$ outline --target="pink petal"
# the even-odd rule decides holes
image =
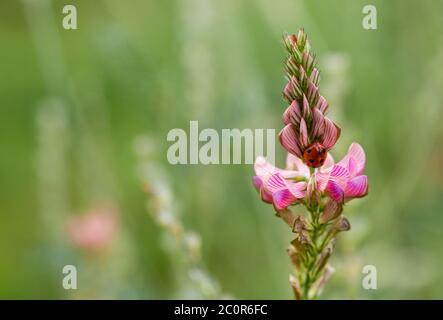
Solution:
[[[304,197],[307,184],[306,182],[296,182],[298,183],[291,182],[287,182],[288,189],[295,198],[300,199]]]
[[[337,202],[342,203],[344,200],[344,193],[343,189],[341,189],[339,185],[333,181],[330,181],[327,186],[326,189],[331,198]]]
[[[289,102],[295,99],[296,98],[294,94],[293,93],[294,90],[291,81],[289,81],[285,87],[283,91],[283,94],[284,96],[287,100]]]
[[[348,166],[348,169],[350,178],[352,178],[356,176],[357,168],[357,164],[356,160],[352,157],[349,157],[347,168]]]
[[[331,154],[329,152],[327,156],[327,157],[322,167],[321,166],[321,171],[322,169],[326,169],[328,168],[332,169],[332,167],[333,167],[335,163],[334,164],[334,160]]]
[[[287,189],[286,181],[285,180],[279,173],[276,173],[264,178],[263,181],[263,188],[271,193],[284,189]]]
[[[328,171],[317,171],[316,176],[317,189],[320,191],[324,191],[328,183],[330,176],[330,170]]]
[[[343,191],[346,187],[347,183],[349,179],[350,178],[348,169],[339,165],[334,165],[331,172],[330,179],[332,181],[339,185]]]
[[[261,198],[262,200],[267,203],[272,203],[272,194],[267,191],[263,189],[262,188],[260,192]]]
[[[352,143],[348,151],[348,155],[354,159],[355,159],[356,163],[356,168],[355,175],[361,175],[364,170],[365,166],[365,153],[362,147],[357,143]]]
[[[318,96],[318,88],[309,78],[308,81],[308,91],[307,96],[308,100],[312,102],[313,101],[317,98],[315,97]]]
[[[260,192],[261,189],[263,184],[262,179],[258,176],[254,176],[253,179],[253,183],[257,191]]]
[[[276,210],[281,210],[286,208],[290,205],[297,200],[287,189],[285,189],[273,193],[272,196],[273,203]]]
[[[281,174],[284,178],[294,178],[298,176],[303,175],[297,171],[291,170],[285,170],[278,168],[271,164],[272,163],[267,162],[265,158],[261,156],[258,156],[254,164],[254,169],[257,176],[262,179],[266,177],[267,176],[277,173]]]
[[[254,164],[254,168],[256,175],[260,177],[264,177],[266,175],[275,173],[279,170],[277,168],[268,162],[267,162],[265,158],[261,156],[260,156],[258,157],[257,157]]]
[[[271,203],[272,203],[272,195],[267,191],[263,189],[263,180],[258,176],[254,176],[253,179],[253,183],[256,189],[260,194],[261,198],[264,202]]]
[[[330,178],[332,170],[334,166],[334,161],[332,155],[328,154],[326,160],[323,166],[318,169],[316,173],[316,179],[317,187],[320,191],[324,191]]]
[[[299,157],[300,158],[302,157],[302,153],[300,150],[299,142],[298,142],[292,126],[291,124],[287,124],[282,130],[279,134],[279,138],[280,142],[285,149],[289,152]]]
[[[365,196],[368,192],[368,180],[367,176],[363,175],[354,178],[348,181],[345,193],[346,198],[357,198]]]
[[[304,94],[303,96],[303,117],[305,118],[309,118],[310,116],[311,111],[310,108],[309,103],[306,96]]]
[[[283,91],[283,94],[287,101],[291,103],[292,101],[298,99],[296,98],[301,97],[302,92],[301,92],[299,83],[296,77],[292,76],[288,83],[285,87]]]
[[[318,101],[316,105],[316,108],[319,108],[317,109],[325,115],[328,109],[328,104],[324,97],[322,96],[320,96]]]
[[[303,117],[300,122],[300,140],[302,144],[302,147],[305,148],[308,146],[308,135],[306,123]]]
[[[319,73],[318,69],[314,67],[311,74],[310,79],[314,84],[318,84],[319,77]]]
[[[293,124],[299,124],[301,117],[301,112],[300,107],[297,101],[295,99],[291,104],[286,110],[283,115],[283,121],[285,125],[292,123]]]
[[[303,198],[305,194],[306,184],[305,182],[300,182],[296,183],[287,181],[278,173],[276,173],[268,177],[263,180],[262,195],[263,200],[265,201],[269,200],[269,195],[272,194],[272,201],[276,209],[279,210],[284,209],[298,199]]]
[[[341,129],[333,122],[326,117],[324,117],[324,133],[322,139],[322,143],[325,148],[329,149],[333,147],[337,141],[340,135],[341,131]]]
[[[324,131],[324,116],[317,108],[313,108],[313,123],[312,136],[316,138],[322,136]]]
[[[280,173],[276,173],[263,179],[263,189],[273,194],[275,192],[280,191],[284,189],[289,190],[294,197],[299,198],[304,197],[304,191],[306,188],[306,182],[298,182],[296,183],[291,181],[287,181]]]
[[[299,158],[288,152],[287,156],[286,165],[288,170],[298,172],[298,176],[303,176],[309,179],[310,173],[309,167],[305,165],[303,161]]]

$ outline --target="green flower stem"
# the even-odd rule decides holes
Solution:
[[[315,180],[315,171],[311,169],[311,177],[308,179],[307,198],[301,202],[306,208],[309,213],[307,217],[296,214],[289,209],[278,211],[277,216],[279,217],[291,227],[296,236],[288,249],[288,253],[294,267],[296,278],[291,275],[290,281],[296,299],[316,299],[321,292],[324,285],[330,274],[330,269],[328,266],[328,261],[333,250],[328,246],[340,231],[347,230],[346,225],[341,229],[335,225],[338,223],[325,222],[321,222],[321,217],[326,207],[316,189]]]
[[[305,269],[305,275],[301,278],[305,280],[302,286],[303,290],[302,299],[310,299],[309,295],[310,289],[313,283],[317,280],[318,276],[317,271],[314,275],[314,267],[315,267],[321,252],[318,249],[317,244],[319,236],[321,236],[321,232],[320,232],[322,228],[320,224],[317,223],[319,214],[318,210],[314,211],[316,212],[310,211],[311,219],[312,231],[310,231],[310,237],[312,242],[312,246],[310,252],[311,257],[309,257],[308,262]]]
[[[305,268],[303,270],[305,275],[301,275],[302,299],[308,299],[315,298],[315,296],[310,296],[311,287],[319,278],[322,273],[323,266],[319,266],[321,255],[324,249],[329,242],[330,238],[327,233],[325,236],[326,224],[319,223],[319,219],[323,209],[318,203],[314,203],[307,206],[309,212],[311,229],[310,227],[309,234],[311,242],[309,253],[306,260]],[[311,179],[314,179],[315,171],[314,169],[310,169]]]

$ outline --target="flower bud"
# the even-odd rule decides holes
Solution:
[[[320,203],[321,193],[318,189],[315,177],[311,177],[309,181],[307,186],[306,197],[306,201],[308,206],[312,208],[313,207],[315,207]]]
[[[304,246],[311,246],[312,244],[312,242],[308,232],[306,230],[302,230],[299,234],[299,239],[300,243]]]
[[[292,50],[292,48],[296,47],[297,43],[297,39],[296,35],[293,34],[291,35],[286,36],[285,41],[286,47],[287,45],[288,50]]]
[[[293,227],[295,223],[296,219],[292,211],[286,208],[287,209],[280,210],[276,212],[276,216],[279,217],[286,223],[291,227]]]
[[[303,216],[300,215],[296,217],[293,224],[293,232],[296,233],[300,233],[305,230],[308,230],[308,224],[306,220]]]
[[[341,214],[343,210],[343,205],[331,199],[329,199],[320,217],[319,222],[323,224],[328,222],[336,218]]]
[[[306,254],[306,250],[309,244],[310,244],[310,240],[308,235],[304,234],[306,232],[302,232],[298,237],[291,241],[291,243],[294,247],[299,255],[300,256],[305,256]]]
[[[333,267],[328,264],[327,264],[324,269],[323,273],[319,278],[313,285],[311,288],[310,293],[315,291],[315,295],[318,296],[322,293],[323,290],[325,285],[328,281],[334,272],[335,271]]]
[[[321,253],[320,257],[317,263],[316,273],[318,274],[325,266],[329,260],[330,257],[332,253],[332,247],[326,247]]]
[[[301,292],[301,288],[299,280],[291,274],[290,273],[289,280],[289,281],[293,290],[294,296],[296,300],[301,300],[302,296]]]
[[[300,272],[301,268],[301,263],[299,253],[293,245],[290,245],[287,250],[287,252],[291,260],[292,264],[297,271]]]
[[[335,225],[335,228],[340,232],[344,231],[348,231],[352,228],[351,227],[349,220],[345,217],[342,217]]]

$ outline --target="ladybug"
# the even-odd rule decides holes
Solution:
[[[304,162],[310,167],[312,168],[316,168],[321,167],[326,159],[327,155],[327,151],[325,147],[320,143],[318,142],[314,142],[316,143],[309,144],[307,148],[304,150],[303,155]]]

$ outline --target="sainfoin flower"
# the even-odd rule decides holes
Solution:
[[[301,29],[297,35],[286,36],[285,41],[288,52],[286,67],[288,82],[283,91],[283,95],[290,105],[283,114],[284,127],[279,134],[279,140],[288,153],[285,169],[279,169],[262,157],[257,158],[254,166],[255,172],[253,182],[263,201],[272,204],[278,217],[290,226],[295,236],[287,250],[297,276],[290,275],[290,282],[296,299],[317,298],[332,273],[333,268],[328,264],[337,234],[350,230],[350,221],[342,215],[345,203],[355,198],[364,197],[368,192],[368,178],[364,173],[366,158],[363,148],[357,143],[351,143],[347,153],[339,162],[335,163],[329,152],[340,137],[341,129],[325,115],[329,107],[324,97],[319,94],[319,73],[305,33]],[[292,211],[292,207],[304,206],[309,215]]]
[[[362,175],[365,167],[365,154],[363,148],[357,143],[353,143],[349,148],[347,155],[330,169],[326,190],[330,197],[337,202],[342,203],[350,200],[354,198],[360,198],[364,196],[368,193],[368,178],[366,175]]]
[[[262,156],[256,159],[254,167],[256,175],[252,178],[256,189],[260,192],[263,202],[272,203],[277,210],[282,210],[304,198],[306,194],[307,182],[311,176],[309,167],[303,163],[300,159],[288,153],[286,164],[286,169],[280,169],[268,162]],[[368,179],[366,175],[362,175],[365,167],[365,154],[363,148],[357,143],[352,143],[345,157],[336,164],[329,153],[323,166],[317,169],[313,176],[316,186],[317,191],[323,192],[333,200],[341,204],[354,198],[359,198],[365,196],[368,191]]]
[[[298,160],[296,165],[294,162],[294,167],[290,167],[292,166],[291,160],[294,159],[288,155],[288,166],[289,170],[285,170],[277,168],[268,162],[262,157],[257,158],[254,166],[256,174],[253,179],[254,184],[257,190],[260,192],[262,200],[268,203],[272,203],[276,210],[281,210],[296,202],[305,196],[306,183],[305,181],[295,182],[296,178],[304,179],[306,176],[305,166]],[[300,170],[296,170],[301,163]]]

